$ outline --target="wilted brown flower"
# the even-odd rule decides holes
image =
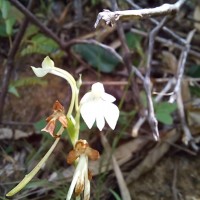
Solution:
[[[64,128],[67,128],[67,119],[65,115],[64,107],[62,106],[58,100],[54,103],[53,108],[53,114],[48,117],[47,117],[46,121],[48,122],[46,126],[40,131],[44,131],[50,133],[51,136],[53,137],[57,137],[57,136],[54,132],[56,124],[57,119],[61,124],[62,124]]]
[[[71,164],[78,158],[78,163],[76,167],[70,187],[68,192],[67,199],[68,200],[70,200],[74,189],[75,189],[75,195],[77,196],[81,194],[84,190],[84,200],[89,200],[90,196],[90,181],[92,177],[92,175],[88,168],[88,158],[92,160],[97,160],[99,157],[99,153],[98,151],[93,149],[90,147],[89,146],[86,140],[78,140],[75,145],[74,149],[71,151],[69,153],[67,157],[67,161],[70,165]]]

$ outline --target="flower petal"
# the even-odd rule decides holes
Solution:
[[[86,174],[85,181],[84,195],[84,200],[89,200],[90,198],[90,182],[88,178],[88,174]]]
[[[118,119],[119,117],[119,111],[118,107],[114,104],[113,103],[105,102],[104,115],[105,118],[108,124],[111,128],[112,129],[114,130]]]
[[[100,156],[98,151],[90,147],[87,147],[85,151],[85,153],[88,157],[90,160],[95,160],[99,159]]]
[[[86,165],[87,168],[87,161],[85,157],[86,156],[80,156],[80,158],[78,162],[78,165],[76,167],[72,180],[70,187],[68,191],[68,193],[66,199],[67,200],[71,200],[72,194],[73,192],[78,179],[79,178],[81,173],[83,173],[83,167],[84,169]]]
[[[61,114],[58,118],[58,119],[64,128],[67,128],[68,125],[66,116],[63,114]]]
[[[42,77],[46,75],[46,74],[50,72],[50,69],[36,68],[32,66],[31,67],[33,71],[37,77]]]
[[[72,150],[68,153],[67,158],[67,162],[68,164],[72,164],[80,155],[74,150]]]
[[[54,137],[55,137],[54,133],[55,127],[55,119],[53,119],[49,121],[45,127],[46,128],[44,128],[40,131],[44,131],[50,133],[51,136]]]
[[[95,106],[96,112],[95,116],[96,114],[96,123],[99,130],[102,131],[103,127],[105,126],[104,111],[105,107],[104,106],[104,101],[100,100],[96,101],[95,102]]]
[[[115,97],[107,93],[103,93],[102,95],[102,99],[105,101],[109,102],[113,102],[117,99]]]
[[[85,94],[80,101],[80,104],[83,104],[93,100],[93,97],[92,92],[89,92]]]
[[[103,84],[99,82],[95,83],[94,83],[91,88],[92,92],[93,92],[97,93],[95,92],[100,93],[106,92],[105,91]]]
[[[87,125],[90,130],[95,121],[96,113],[95,109],[96,109],[93,101],[89,101],[89,102],[82,104],[80,108],[80,112],[83,119]]]
[[[68,192],[66,199],[67,200],[71,200],[72,195],[76,184],[78,178],[81,172],[79,168],[79,170],[77,170],[78,169],[78,165],[74,173],[72,181],[69,189]]]
[[[43,61],[42,64],[42,68],[44,69],[53,68],[54,67],[54,63],[53,60],[50,59],[49,56],[46,56]]]

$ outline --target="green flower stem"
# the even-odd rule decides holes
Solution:
[[[79,137],[80,127],[80,109],[78,108],[75,119],[76,124],[75,122],[75,141],[76,143]]]
[[[75,144],[79,138],[80,126],[80,109],[78,97],[79,95],[79,91],[82,83],[81,79],[81,75],[77,83],[77,97],[75,103],[76,114],[75,119],[75,134],[74,132],[75,138]]]
[[[73,146],[74,146],[79,137],[80,123],[80,112],[78,98],[79,93],[79,89],[80,85],[78,88],[75,79],[73,78],[71,74],[66,71],[59,68],[54,67],[54,68],[50,73],[54,74],[55,75],[59,76],[65,79],[70,84],[72,92],[72,96],[71,101],[67,115],[68,120],[69,119],[73,119],[71,117],[74,108],[75,106],[76,113],[75,122],[74,127],[75,125],[75,130],[73,131],[69,134],[70,138],[71,141]]]
[[[59,76],[65,79],[70,84],[72,92],[72,96],[70,104],[67,115],[67,116],[69,119],[72,114],[75,103],[77,100],[75,99],[78,99],[78,93],[76,85],[76,82],[72,75],[66,71],[62,69],[55,67],[54,67],[52,71],[48,73],[51,73],[55,75]]]
[[[8,197],[12,196],[14,195],[26,186],[37,173],[41,168],[44,164],[51,154],[53,150],[54,150],[60,139],[60,137],[56,139],[51,147],[45,155],[32,171],[24,177],[22,181],[14,188],[9,192],[5,195]],[[65,128],[61,127],[57,135],[61,135],[64,130],[64,129]]]

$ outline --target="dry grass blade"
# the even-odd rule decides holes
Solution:
[[[117,180],[119,188],[120,188],[120,192],[123,200],[131,200],[131,197],[129,191],[125,182],[124,178],[117,161],[114,155],[112,155],[112,163],[114,171],[116,175]],[[106,151],[110,153],[108,154],[112,154],[112,150],[106,138],[102,133],[101,136],[101,141]]]

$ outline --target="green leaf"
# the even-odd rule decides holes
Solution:
[[[20,97],[19,92],[18,94],[17,88],[24,87],[24,86],[39,85],[43,86],[47,85],[47,81],[40,79],[37,77],[24,77],[26,78],[22,78],[18,80],[13,81],[9,84],[9,88],[8,90],[9,92],[17,97]]]
[[[10,2],[6,0],[2,0],[4,1],[1,1],[0,10],[1,11],[0,14],[0,35],[4,37],[10,36],[13,32],[13,26],[16,20],[16,16],[13,15],[11,7]]]
[[[47,37],[42,34],[38,34],[34,36],[33,36],[31,40],[27,43],[29,43],[23,50],[22,48],[21,55],[23,56],[35,53],[46,55],[56,52],[59,48],[59,46],[55,41],[50,38]]]
[[[40,133],[43,128],[47,125],[46,118],[42,118],[42,119],[34,123],[34,128],[37,133]],[[61,124],[59,121],[56,122],[55,131],[53,132],[57,133],[62,125]],[[43,135],[48,138],[51,138],[52,140],[52,136],[46,132],[41,132],[45,134]],[[66,135],[66,129],[65,129],[62,135],[64,135],[62,136]]]
[[[38,34],[39,29],[37,29],[39,28],[34,25],[30,24],[27,28],[22,40],[24,42],[30,42],[28,40],[33,36],[37,34]]]
[[[158,112],[160,113],[156,113],[156,117],[158,121],[164,124],[168,125],[172,125],[173,121],[173,120],[170,114],[166,113]]]
[[[154,105],[155,107],[156,112],[160,112],[171,113],[175,111],[177,107],[178,106],[174,103],[165,102],[162,102],[158,103]]]
[[[154,105],[155,109],[155,112],[157,120],[165,124],[170,125],[173,123],[173,118],[171,117],[171,113],[172,113],[176,110],[177,106],[175,103],[161,102]]]
[[[34,76],[35,77],[29,77],[21,78],[17,80],[11,82],[10,85],[18,88],[21,87],[27,86],[31,86],[38,85],[45,86],[47,85],[47,81],[45,80],[43,80],[39,78]]]
[[[170,113],[174,112],[177,108],[177,107],[176,103],[162,102],[159,103],[154,105],[155,107],[156,112],[162,112],[170,114]]]
[[[134,117],[136,113],[136,110],[131,110],[133,111],[127,112],[120,111],[120,114],[118,122],[120,124],[123,126],[128,125],[126,124],[130,124],[128,122],[133,120]]]
[[[200,97],[200,88],[197,86],[191,86],[189,87],[190,91],[190,92],[193,96]]]
[[[9,84],[9,87],[8,92],[12,94],[17,97],[21,97],[20,96],[16,88],[17,87],[11,86]]]
[[[186,68],[186,74],[191,77],[195,78],[199,78],[200,76],[200,65],[193,65],[188,68]]]
[[[34,128],[36,132],[41,132],[41,130],[45,127],[47,122],[46,122],[45,118],[42,118],[42,119],[38,121],[35,123],[34,124]]]
[[[125,36],[126,38],[126,42],[128,46],[131,50],[136,50],[137,54],[138,52],[141,57],[145,56],[144,55],[144,53],[141,45],[141,41],[142,37],[140,35],[132,33],[133,32],[128,32],[128,34],[127,32]]]
[[[107,49],[102,47],[102,46],[95,44],[77,44],[73,46],[73,50],[77,53],[81,55],[83,59],[84,59],[93,67],[97,69],[102,72],[109,73],[113,72],[120,63],[121,61],[119,57],[118,57],[113,53],[112,53]]]
[[[3,37],[7,37],[6,29],[5,24],[0,24],[0,36]]]
[[[91,0],[92,6],[94,6],[98,5],[101,1],[102,0]]]
[[[7,18],[5,22],[6,26],[6,31],[7,35],[12,35],[13,31],[13,26],[15,22],[16,21],[12,18],[8,18],[8,20]]]
[[[9,1],[7,0],[3,0],[1,4],[1,7],[2,17],[5,19],[8,17],[10,9],[11,6]]]

